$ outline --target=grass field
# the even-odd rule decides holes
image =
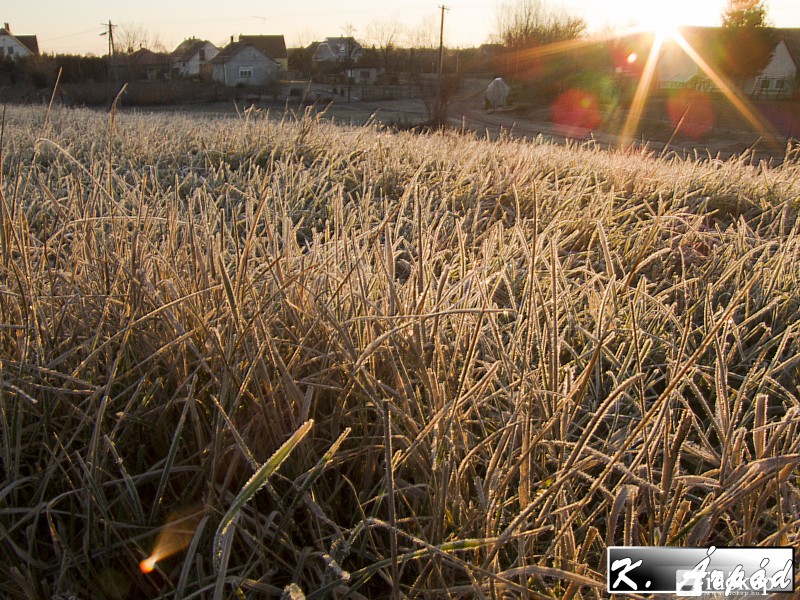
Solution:
[[[3,125],[0,250],[0,596],[11,598],[330,598],[469,597],[596,598],[605,596],[605,548],[610,545],[797,545],[800,540],[800,170],[796,155],[774,170],[739,161],[701,163],[505,139],[493,142],[450,133],[420,135],[336,126],[310,118],[269,119],[253,110],[237,120],[9,107]]]

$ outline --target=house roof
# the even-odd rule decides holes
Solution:
[[[339,37],[327,37],[323,43],[328,45],[332,50],[335,49],[342,53],[344,53],[348,47],[355,49],[360,49],[361,45],[351,36],[341,36]]]
[[[336,57],[346,57],[349,48],[352,57],[355,57],[358,53],[362,51],[362,46],[351,36],[343,37],[328,37],[317,46],[317,53],[322,45],[327,46],[332,54]]]
[[[778,39],[782,39],[786,45],[789,52],[796,66],[800,69],[800,29],[777,29],[776,32]]]
[[[239,35],[239,41],[243,43],[248,44],[256,48],[268,57],[275,59],[284,59],[288,58],[288,53],[283,35]]]
[[[224,48],[213,58],[209,62],[213,64],[223,64],[227,62],[237,55],[241,51],[247,48],[252,48],[261,54],[266,60],[275,60],[266,55],[256,47],[251,44],[240,42],[232,42]]]
[[[0,35],[7,35],[15,39],[29,50],[35,55],[39,55],[38,39],[36,35],[17,35],[11,34],[11,32],[4,28],[0,28]]]
[[[20,35],[18,36],[13,36],[21,43],[31,51],[35,55],[39,55],[39,50],[37,36],[35,35]]]
[[[141,48],[130,55],[129,60],[130,64],[144,66],[157,65],[161,65],[168,62],[168,55],[164,53],[157,53],[145,48]]]
[[[211,44],[207,40],[203,40],[194,38],[189,38],[180,43],[170,55],[171,59],[176,62],[187,62],[207,44]]]

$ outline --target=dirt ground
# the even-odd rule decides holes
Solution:
[[[449,125],[474,131],[495,138],[503,132],[515,136],[531,139],[541,136],[556,142],[569,140],[590,141],[603,147],[616,148],[630,144],[660,153],[723,159],[746,154],[756,161],[765,160],[777,164],[784,159],[790,138],[779,130],[773,123],[786,119],[784,113],[788,113],[792,119],[793,111],[800,113],[800,106],[783,103],[753,103],[752,110],[765,125],[759,131],[722,98],[715,98],[710,110],[714,114],[701,128],[689,119],[669,115],[665,98],[651,99],[643,112],[636,134],[629,140],[624,140],[620,134],[628,115],[627,111],[619,109],[612,115],[600,115],[596,128],[590,128],[574,125],[569,126],[555,122],[553,106],[546,105],[499,109],[485,109],[482,92],[473,92],[454,99],[450,106]],[[795,125],[793,120],[789,125],[792,132]]]

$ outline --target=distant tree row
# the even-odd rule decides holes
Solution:
[[[387,75],[403,73],[436,73],[438,65],[438,49],[430,48],[412,48],[392,47],[390,51],[374,47],[364,47],[362,56],[351,66],[357,68],[372,68],[384,70]],[[493,73],[498,67],[496,52],[489,48],[465,48],[461,49],[445,49],[443,72],[464,74],[475,73]],[[342,69],[343,64],[316,65],[313,59],[314,50],[307,48],[289,48],[288,53],[289,69],[310,75],[331,73]]]
[[[65,84],[93,82],[103,82],[107,80],[108,74],[108,62],[106,58],[63,54],[51,55],[44,55],[26,58],[15,62],[11,61],[0,61],[0,72],[5,74],[12,83],[21,82],[28,82],[38,89],[53,85],[60,70],[61,74],[60,82]]]

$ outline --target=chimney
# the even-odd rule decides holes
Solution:
[[[8,22],[6,22],[4,23],[4,27],[6,31],[6,32],[10,34],[11,32],[10,27]]]
[[[234,37],[232,34],[230,37],[230,44],[233,44],[234,42]]]

